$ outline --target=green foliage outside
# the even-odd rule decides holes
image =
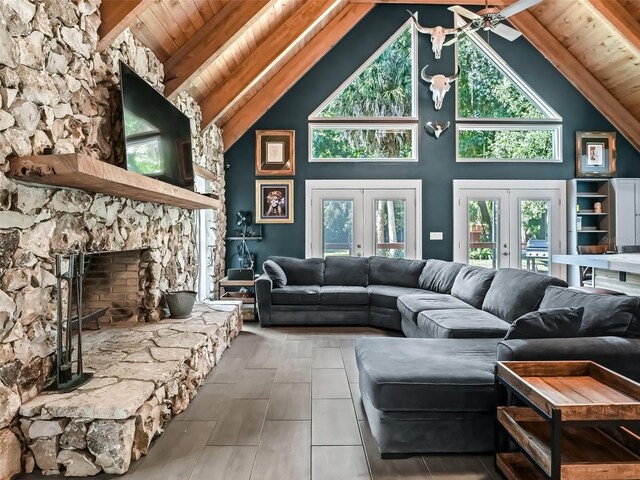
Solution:
[[[334,99],[318,115],[325,118],[398,117],[411,117],[412,113],[412,45],[411,26],[408,26],[377,58]],[[312,141],[314,158],[411,158],[412,150],[412,130],[356,129],[346,130],[334,129],[332,130],[314,130]]]
[[[471,119],[536,119],[545,118],[544,113],[525,95],[495,65],[473,42],[468,36],[458,41],[458,60],[461,72],[458,81],[458,113],[460,117]],[[459,158],[530,159],[553,159],[553,136],[551,131],[485,130],[462,130],[459,134]]]

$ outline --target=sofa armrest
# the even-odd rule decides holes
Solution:
[[[273,287],[272,281],[267,274],[263,274],[255,280],[255,285],[256,305],[259,321],[262,326],[267,326],[271,325],[271,294]]]
[[[524,339],[504,340],[498,343],[497,361],[576,360],[590,360],[630,378],[640,382],[640,339],[610,336],[596,337],[557,338],[545,339]]]

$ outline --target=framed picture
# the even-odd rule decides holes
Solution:
[[[256,169],[255,174],[258,176],[293,176],[295,173],[295,130],[256,130]]]
[[[293,180],[256,180],[256,223],[293,223],[293,199],[294,195],[293,186]]]
[[[576,177],[614,177],[616,174],[616,132],[576,132]]]

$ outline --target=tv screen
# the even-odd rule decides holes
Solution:
[[[122,97],[124,132],[126,151],[126,164],[128,170],[188,189],[193,190],[194,180],[191,143],[190,120],[176,107],[124,63],[120,62],[121,93]]]

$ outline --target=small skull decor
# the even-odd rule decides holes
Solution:
[[[430,89],[432,93],[432,97],[434,104],[436,110],[440,110],[442,106],[445,95],[450,89],[452,84],[459,76],[460,69],[458,65],[457,72],[450,76],[446,76],[442,74],[431,75],[427,75],[426,72],[428,65],[421,70],[421,78],[426,82],[430,84]]]
[[[426,132],[433,135],[437,140],[443,132],[448,129],[450,125],[450,121],[444,122],[438,122],[440,121],[432,122],[430,121],[425,124],[425,128]]]

